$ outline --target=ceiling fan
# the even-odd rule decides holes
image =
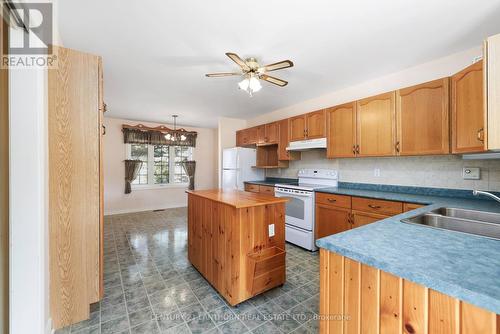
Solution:
[[[259,91],[262,87],[258,79],[283,87],[289,83],[287,81],[265,74],[268,72],[274,71],[291,67],[294,65],[292,61],[286,60],[264,66],[260,66],[255,58],[251,57],[244,60],[237,55],[237,54],[229,52],[225,54],[241,68],[241,72],[236,72],[214,73],[206,74],[206,77],[244,76],[244,79],[238,83],[239,88],[249,93],[250,96]]]

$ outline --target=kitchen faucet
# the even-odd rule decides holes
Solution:
[[[473,190],[473,195],[476,196],[483,195],[491,198],[497,201],[498,202],[500,202],[500,197],[497,196],[489,192],[477,190]]]

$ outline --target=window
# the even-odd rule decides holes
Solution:
[[[131,184],[136,187],[145,188],[177,184],[178,185],[184,185],[188,183],[189,179],[182,166],[182,161],[187,160],[192,160],[193,151],[192,147],[171,146],[163,145],[133,144],[127,144],[127,157],[131,159],[140,159],[143,163],[138,176]]]

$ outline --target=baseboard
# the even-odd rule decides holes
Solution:
[[[156,210],[160,210],[177,208],[181,208],[186,207],[186,204],[182,203],[184,204],[180,204],[164,207],[156,207],[140,209],[126,209],[105,211],[104,214],[106,216],[122,214],[133,213],[147,212]]]

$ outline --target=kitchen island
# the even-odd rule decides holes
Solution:
[[[277,198],[271,195],[232,190],[213,189],[213,190],[188,191],[188,259],[193,265],[231,305],[236,305],[258,294],[285,283],[286,276],[285,261],[285,204],[288,200],[284,198]]]
[[[386,186],[354,184],[345,187],[321,189],[325,193],[425,204],[429,205],[344,232],[331,235],[317,240],[317,245],[320,249],[320,333],[426,333],[473,333],[500,334],[500,240],[401,222],[401,220],[444,207],[500,213],[500,205],[493,201],[465,197],[462,190],[425,189],[425,195],[416,187],[406,187],[392,186],[392,191],[381,191],[376,188],[387,190]]]

